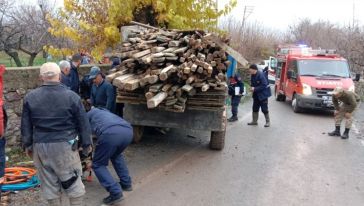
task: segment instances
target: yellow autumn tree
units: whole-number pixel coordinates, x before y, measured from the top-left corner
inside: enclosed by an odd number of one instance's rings
[[[48,45],[47,48],[50,53],[56,56],[64,56],[81,49],[85,49],[91,51],[91,55],[99,59],[107,48],[116,45],[120,40],[120,27],[127,24],[133,20],[153,24],[171,29],[189,29],[216,30],[217,20],[220,16],[228,14],[232,8],[236,6],[236,0],[232,0],[220,10],[217,9],[216,0],[64,0],[64,7],[60,9],[55,17],[48,17],[51,26],[50,33],[56,37],[63,38],[67,38],[73,42],[73,48],[64,48],[53,45]]]

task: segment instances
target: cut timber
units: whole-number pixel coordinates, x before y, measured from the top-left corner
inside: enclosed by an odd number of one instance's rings
[[[167,48],[163,47],[153,47],[152,49],[151,47],[151,52],[154,53],[158,53],[163,51]]]
[[[191,71],[194,72],[196,72],[198,66],[195,64],[194,63],[191,67]]]
[[[141,87],[143,87],[149,83],[149,79],[151,75],[147,74],[146,76],[139,80],[141,81],[139,83]]]
[[[152,62],[157,63],[161,63],[165,61],[167,59],[165,57],[161,57],[159,58],[154,58],[153,57]]]
[[[153,59],[156,58],[164,57],[164,54],[160,52],[161,53],[158,53],[152,54],[152,57]]]
[[[152,92],[147,92],[145,95],[146,99],[148,100],[154,97],[155,94]]]
[[[239,63],[244,66],[248,64],[248,62],[241,54],[236,51],[220,40],[217,36],[213,35],[211,35],[212,37],[211,39],[223,50],[230,55]]]
[[[166,57],[167,60],[173,61],[177,61],[178,59],[178,57],[176,56],[172,57]]]
[[[183,53],[189,48],[187,47],[183,47],[178,49],[174,51],[172,52],[176,54],[180,53]]]
[[[163,84],[155,84],[149,87],[149,92],[153,92],[156,93],[160,91],[160,90],[163,86]]]
[[[165,92],[161,92],[159,93],[147,101],[147,107],[150,108],[154,108],[158,106],[166,97],[167,99],[168,94]]]
[[[190,85],[184,85],[182,88],[182,90],[187,91],[185,92],[189,92],[194,88]]]
[[[128,71],[128,69],[123,69],[125,70],[121,70],[117,72],[106,76],[106,80],[109,82],[112,82],[115,78],[123,75],[127,73]]]
[[[113,85],[120,88],[122,86],[122,82],[125,80],[134,76],[134,74],[126,74],[115,78],[113,81]]]
[[[186,80],[186,84],[190,84],[194,81],[196,77],[195,76],[191,76]]]
[[[183,71],[185,74],[189,74],[191,72],[191,68],[189,67],[185,67],[183,70]]]
[[[170,41],[168,46],[171,47],[179,47],[180,43],[179,41]]]
[[[168,92],[171,88],[173,85],[171,84],[167,84],[163,86],[161,90],[164,92]]]
[[[161,52],[165,53],[173,53],[176,49],[177,51],[178,47],[172,47],[167,49]]]
[[[139,85],[140,79],[133,79],[126,81],[124,84],[124,89],[128,91],[133,91],[138,88],[140,87],[140,83]]]
[[[159,79],[157,75],[151,75],[150,77],[149,75],[148,82],[150,84],[156,84],[154,83],[158,82]]]
[[[204,84],[201,89],[202,92],[206,92],[210,87],[210,85],[208,84]]]
[[[168,72],[175,67],[173,66],[175,65],[170,65],[168,66],[162,70],[159,76],[160,80],[163,81],[167,80],[169,75],[169,74]]]
[[[137,59],[147,55],[151,53],[151,51],[152,50],[149,49],[145,50],[141,52],[136,53],[131,56],[135,59]]]
[[[177,98],[173,98],[175,99],[167,100],[165,104],[167,106],[171,106],[175,104],[176,102],[177,104],[178,99]]]
[[[164,57],[176,57],[176,54],[172,53],[163,53],[164,55]]]

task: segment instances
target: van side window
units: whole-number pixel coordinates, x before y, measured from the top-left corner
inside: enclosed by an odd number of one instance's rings
[[[297,64],[297,60],[293,60],[289,62],[289,65],[288,70],[293,71],[293,77],[297,78],[298,70]]]

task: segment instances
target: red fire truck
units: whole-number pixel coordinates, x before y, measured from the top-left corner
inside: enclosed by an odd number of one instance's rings
[[[274,92],[276,101],[281,101],[290,100],[294,112],[299,112],[306,108],[308,109],[333,110],[332,96],[328,93],[338,86],[351,91],[356,90],[351,75],[347,61],[339,55],[333,50],[314,50],[309,47],[300,45],[287,45],[285,46],[281,46],[278,50],[276,58],[272,59],[271,64],[276,72],[275,88]],[[357,80],[361,77],[356,75]]]

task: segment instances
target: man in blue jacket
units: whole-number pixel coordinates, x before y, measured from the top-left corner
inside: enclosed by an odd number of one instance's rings
[[[110,83],[105,80],[102,73],[101,72],[100,68],[96,66],[92,67],[89,74],[89,78],[93,83],[91,90],[91,104],[96,107],[99,107],[104,108],[112,112],[114,112],[115,108],[115,99],[116,93],[114,88]]]
[[[71,84],[70,89],[76,93],[79,94],[79,83],[80,85],[78,69],[81,64],[82,58],[83,57],[79,54],[74,54],[70,63],[71,66],[70,77]]]
[[[22,114],[21,124],[22,144],[28,156],[32,156],[40,179],[42,183],[41,188],[44,198],[48,201],[49,205],[61,206],[61,192],[64,191],[69,197],[71,206],[79,206],[83,205],[83,197],[85,193],[85,189],[81,179],[82,171],[78,148],[79,141],[83,151],[86,156],[91,152],[91,134],[90,125],[81,101],[80,97],[60,83],[60,67],[55,63],[44,63],[40,68],[40,75],[43,81],[43,85],[27,94],[24,99]]]
[[[97,136],[97,142],[93,158],[92,167],[100,183],[110,194],[109,196],[103,199],[103,204],[112,204],[121,201],[123,197],[122,191],[132,191],[132,185],[131,178],[122,153],[132,141],[133,137],[133,130],[130,124],[123,119],[103,108],[92,107],[85,101],[83,101],[91,127],[92,132]],[[110,159],[119,178],[120,182],[116,182],[107,168]]]
[[[248,123],[248,125],[258,125],[259,110],[260,108],[264,115],[266,120],[266,125],[265,123],[264,127],[269,127],[270,125],[270,120],[268,106],[268,99],[271,95],[271,91],[269,85],[268,80],[262,71],[259,71],[257,65],[254,64],[249,66],[249,71],[251,75],[251,91],[253,94],[253,105],[252,122]]]
[[[230,83],[228,87],[228,92],[231,97],[231,104],[232,118],[231,116],[228,120],[229,122],[233,122],[238,120],[237,113],[238,115],[238,108],[242,95],[244,91],[244,86],[242,80],[241,82],[241,77],[237,74],[235,74],[235,76],[230,78]]]

